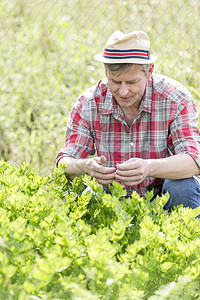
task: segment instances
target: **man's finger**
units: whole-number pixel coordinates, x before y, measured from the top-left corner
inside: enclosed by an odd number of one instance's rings
[[[101,156],[99,161],[102,166],[106,161],[106,157],[105,156]]]
[[[106,161],[106,160],[105,156],[100,156],[102,157],[94,157],[94,159],[99,165],[103,165]]]
[[[124,170],[126,171],[122,170],[124,171],[117,170],[116,172],[116,176],[123,177],[121,178],[125,177],[129,177],[140,176],[144,174],[143,169],[132,169],[130,170]]]
[[[96,168],[91,170],[90,175],[91,173],[91,176],[99,178],[106,176],[113,176],[114,179],[116,171],[115,168],[106,167],[99,165],[97,169],[97,166]]]

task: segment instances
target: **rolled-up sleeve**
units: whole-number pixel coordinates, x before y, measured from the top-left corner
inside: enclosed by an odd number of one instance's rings
[[[82,96],[77,102],[73,108],[71,112],[67,122],[67,126],[65,142],[61,150],[57,155],[56,164],[58,165],[59,160],[64,157],[82,158],[86,158],[90,155],[93,155],[95,152],[94,145],[94,141],[93,137],[88,120],[84,116],[84,111],[83,106],[84,100]]]

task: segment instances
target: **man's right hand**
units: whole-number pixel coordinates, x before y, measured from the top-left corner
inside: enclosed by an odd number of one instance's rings
[[[65,163],[67,167],[66,166],[66,171],[70,176],[71,180],[76,177],[82,175],[86,173],[93,177],[97,180],[98,183],[105,185],[111,184],[115,179],[116,171],[116,169],[111,167],[106,167],[102,165],[106,162],[106,158],[103,156],[100,157],[98,157],[83,159],[77,159],[70,157],[64,157],[59,161],[59,165],[61,163]]]
[[[85,173],[87,173],[96,179],[98,183],[105,185],[111,184],[115,179],[116,171],[116,169],[112,167],[106,167],[102,165],[106,162],[106,158],[103,156],[100,157],[96,157],[88,159],[85,160],[85,164],[84,169],[85,169]]]

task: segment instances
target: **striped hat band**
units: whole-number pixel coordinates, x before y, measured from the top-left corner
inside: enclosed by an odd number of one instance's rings
[[[117,59],[121,60],[126,59],[130,59],[134,58],[139,59],[150,59],[150,51],[146,50],[132,49],[125,50],[121,50],[111,49],[105,48],[103,53],[103,57],[109,59]]]

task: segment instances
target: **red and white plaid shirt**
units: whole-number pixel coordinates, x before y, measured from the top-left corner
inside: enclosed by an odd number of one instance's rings
[[[85,91],[79,98],[73,108],[68,120],[65,144],[57,156],[57,163],[63,156],[68,156],[76,158],[86,158],[96,152],[98,156],[104,155],[107,160],[104,166],[115,167],[117,163],[122,163],[131,158],[136,157],[146,159],[164,158],[174,154],[185,153],[189,154],[196,162],[200,166],[200,135],[198,127],[198,116],[197,107],[189,91],[182,85],[176,81],[159,74],[153,74],[147,81],[146,91],[140,106],[138,115],[130,127],[126,124],[122,110],[112,95],[108,88],[107,79],[100,80],[95,86]],[[129,196],[134,189],[142,196],[144,196],[149,186],[155,187],[163,182],[163,179],[150,177],[146,177],[142,183],[133,187],[125,187]]]

